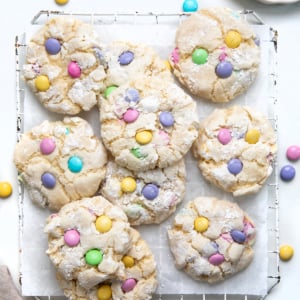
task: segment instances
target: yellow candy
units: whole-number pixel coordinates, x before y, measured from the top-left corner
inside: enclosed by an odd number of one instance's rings
[[[196,231],[201,233],[206,231],[208,229],[209,223],[208,219],[204,217],[197,217],[194,222],[194,228]]]
[[[171,71],[171,69],[172,69],[170,64],[169,61],[165,60],[164,62],[166,67],[167,67],[167,69]]]
[[[55,0],[56,3],[60,5],[64,5],[64,4],[68,3],[68,0]]]
[[[112,296],[112,291],[110,286],[108,285],[102,285],[97,291],[97,296],[98,300],[110,300]]]
[[[8,182],[0,182],[0,198],[5,198],[9,197],[12,193],[12,185]]]
[[[294,253],[294,249],[291,246],[287,245],[282,245],[279,250],[280,250],[279,253],[280,259],[284,261],[287,261],[291,259]]]
[[[134,179],[131,177],[127,177],[123,178],[123,179],[121,183],[121,188],[123,192],[131,193],[135,191],[136,189],[136,183],[135,179]]]
[[[40,91],[43,92],[48,90],[50,86],[50,83],[48,77],[44,75],[39,75],[35,80],[35,86],[39,92]]]
[[[96,228],[99,232],[103,233],[107,232],[111,229],[112,225],[112,222],[110,218],[104,215],[100,216],[96,219]]]
[[[229,30],[225,37],[225,41],[226,45],[230,48],[235,48],[239,47],[240,44],[242,40],[241,36],[237,31]]]
[[[142,145],[148,144],[152,139],[152,135],[151,131],[145,130],[143,131],[141,131],[136,134],[135,138],[138,143]]]
[[[252,129],[248,130],[245,136],[245,140],[250,144],[256,144],[259,140],[260,136],[260,132],[256,129]]]
[[[125,256],[122,258],[122,262],[123,262],[126,268],[130,268],[133,267],[135,262],[133,257],[129,256],[125,255],[127,256]]]

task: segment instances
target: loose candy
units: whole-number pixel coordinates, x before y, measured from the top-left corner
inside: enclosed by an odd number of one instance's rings
[[[97,296],[98,300],[110,300],[112,296],[112,290],[110,286],[111,285],[103,285],[99,287],[97,291]]]
[[[293,256],[294,255],[294,251],[293,247],[292,247],[289,245],[281,245],[279,251],[279,255],[281,260],[286,261],[290,260]]]
[[[145,198],[149,200],[153,200],[154,199],[158,196],[159,192],[159,189],[157,185],[153,184],[147,184],[147,186],[146,184],[142,190],[142,193]]]
[[[12,193],[12,186],[9,182],[3,181],[4,182],[0,182],[0,198],[5,198],[9,197]]]
[[[80,241],[80,233],[75,229],[69,229],[71,230],[67,230],[64,234],[64,240],[67,245],[71,247],[74,247],[78,245]]]
[[[96,223],[95,223],[97,231],[102,232],[100,233],[105,233],[109,231],[112,227],[112,220],[108,217],[104,215],[100,215],[96,220]]]
[[[91,249],[87,251],[85,255],[85,260],[88,265],[92,265],[95,266],[101,263],[103,259],[103,254],[101,250],[99,249]]]
[[[297,161],[300,157],[300,147],[296,145],[293,145],[289,146],[286,152],[286,155],[289,160],[293,161]]]
[[[52,55],[55,55],[59,53],[61,49],[61,47],[60,43],[57,39],[53,38],[48,38],[45,43],[45,48],[48,53]]]
[[[198,2],[195,0],[185,0],[182,6],[183,13],[184,12],[194,12],[198,10]]]
[[[282,167],[280,171],[280,176],[283,181],[290,181],[295,177],[296,173],[296,171],[294,167],[290,165],[286,165]]]
[[[63,5],[67,4],[69,0],[55,0],[55,2],[59,5]]]
[[[129,291],[133,290],[137,283],[137,282],[134,278],[130,278],[123,281],[123,282],[121,286],[122,289],[124,293],[131,292]]]
[[[233,159],[231,159],[228,163],[227,167],[230,173],[236,175],[241,172],[242,168],[243,168],[243,164],[242,163],[239,159],[235,158]]]

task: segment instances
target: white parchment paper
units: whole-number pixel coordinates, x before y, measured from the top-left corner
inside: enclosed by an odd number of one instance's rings
[[[268,240],[267,224],[268,196],[268,190],[266,186],[255,195],[234,199],[228,194],[219,190],[206,182],[202,177],[191,154],[186,155],[187,180],[187,190],[185,199],[178,209],[182,209],[186,202],[197,196],[211,196],[238,202],[254,221],[257,227],[257,239],[254,247],[255,255],[253,262],[247,269],[221,283],[211,285],[191,279],[183,272],[176,269],[167,242],[167,229],[172,222],[174,215],[162,224],[136,227],[148,243],[154,254],[157,262],[159,285],[157,293],[162,295],[173,294],[181,295],[196,294],[237,294],[260,295],[266,294],[268,286],[267,280],[268,264],[267,246]],[[23,225],[21,229],[21,268],[22,292],[24,296],[56,296],[63,295],[55,279],[54,269],[45,253],[47,246],[47,237],[43,231],[46,217],[51,213],[47,210],[37,207],[30,201],[25,189],[23,198],[22,211]],[[142,42],[154,47],[162,58],[167,59],[174,46],[175,31],[180,21],[180,17],[144,17],[135,16],[129,21],[119,16],[116,23],[113,16],[103,22],[94,17],[93,22],[106,42],[114,40],[129,40],[133,42]],[[270,110],[269,95],[271,66],[270,35],[270,28],[265,25],[253,25],[254,29],[260,38],[261,42],[261,63],[258,78],[250,89],[243,95],[227,104],[215,104],[195,98],[198,104],[198,111],[200,119],[206,116],[215,108],[226,107],[232,105],[248,105],[268,115]],[[46,119],[51,120],[61,120],[63,116],[47,112],[33,96],[25,86],[24,113],[24,131],[30,130],[34,126],[39,124]],[[79,115],[88,120],[94,127],[95,133],[99,135],[98,113],[96,109],[91,112]],[[26,40],[28,41],[33,33],[38,29],[39,25],[33,25],[26,31]]]

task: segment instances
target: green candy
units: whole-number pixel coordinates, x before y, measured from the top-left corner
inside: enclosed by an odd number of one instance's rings
[[[103,254],[102,250],[98,249],[91,249],[87,251],[85,255],[85,261],[88,265],[92,265],[93,266],[97,265],[101,263],[103,259]]]
[[[201,48],[198,48],[197,50],[196,48],[192,54],[192,61],[196,64],[201,65],[199,64],[203,64],[207,62],[208,54],[208,53],[205,49]]]
[[[110,94],[116,89],[117,89],[117,86],[110,86],[107,88],[106,89],[104,92],[104,95],[106,99],[107,99]]]
[[[137,158],[142,159],[146,157],[147,156],[146,154],[142,154],[141,151],[141,149],[139,148],[133,148],[129,151]]]

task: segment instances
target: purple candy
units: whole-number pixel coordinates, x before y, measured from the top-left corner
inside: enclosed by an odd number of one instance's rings
[[[219,62],[217,66],[216,67],[215,71],[217,76],[221,78],[227,78],[231,76],[233,69],[233,67],[231,63],[227,61],[224,60],[224,61]]]
[[[160,123],[164,126],[169,127],[173,125],[174,123],[174,118],[171,112],[165,111],[163,112],[161,112],[159,116]]]
[[[42,184],[47,188],[51,189],[55,187],[56,183],[56,179],[54,175],[48,172],[45,172],[41,177]]]
[[[230,234],[233,240],[236,242],[241,244],[245,242],[246,238],[246,237],[245,233],[239,230],[233,229],[235,230],[231,230]]]
[[[258,46],[260,46],[260,38],[259,37],[255,37],[254,39],[254,43]]]
[[[124,281],[123,282],[121,286],[121,290],[122,289],[124,293],[131,292],[129,291],[133,290],[137,283],[137,281],[133,278],[129,278]]]
[[[159,189],[157,185],[153,184],[147,184],[147,186],[146,184],[142,190],[142,193],[145,198],[149,200],[153,200],[154,199],[158,196],[159,192]]]
[[[61,48],[60,42],[57,39],[53,38],[48,38],[45,43],[45,48],[46,50],[49,54],[54,55],[60,52]]]
[[[126,91],[125,97],[125,101],[130,102],[135,102],[135,103],[139,101],[140,97],[138,90],[137,90],[133,88],[128,88]]]
[[[228,171],[232,174],[236,175],[236,174],[240,173],[243,167],[243,166],[242,162],[238,159],[234,158],[230,160],[227,165]]]
[[[283,181],[290,181],[295,177],[296,173],[296,171],[294,167],[290,165],[286,165],[282,167],[280,171],[280,176]]]
[[[118,60],[121,66],[122,65],[127,65],[131,63],[134,58],[134,53],[130,51],[126,51],[124,52],[120,55]]]

